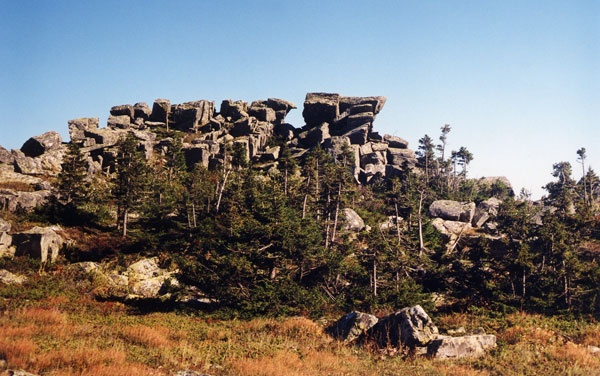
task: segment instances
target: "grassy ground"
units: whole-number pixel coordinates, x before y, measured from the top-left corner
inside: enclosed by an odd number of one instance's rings
[[[87,292],[90,286],[84,281],[75,282],[69,270],[60,268],[44,276],[31,275],[28,283],[21,287],[0,286],[0,360],[4,358],[3,369],[21,369],[45,375],[169,375],[182,370],[194,370],[214,375],[540,375],[600,375],[600,357],[591,353],[586,346],[600,346],[600,324],[582,320],[578,321],[523,314],[514,314],[493,318],[488,313],[433,316],[434,321],[440,329],[485,327],[486,332],[498,335],[498,348],[480,360],[440,361],[421,358],[416,359],[342,345],[323,333],[324,320],[314,321],[301,317],[278,319],[259,318],[250,321],[222,320],[192,312],[164,312],[140,313],[119,303],[95,301]]]

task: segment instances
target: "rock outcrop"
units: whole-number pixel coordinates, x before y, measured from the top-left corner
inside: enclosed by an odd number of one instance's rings
[[[343,228],[344,230],[357,232],[362,230],[366,227],[364,221],[352,208],[346,208],[341,210],[344,218],[343,223]]]
[[[179,286],[179,281],[174,277],[178,270],[168,270],[160,267],[157,258],[146,258],[130,264],[124,272],[109,268],[108,266],[93,262],[83,262],[72,265],[75,269],[94,278],[98,286],[94,291],[97,296],[104,299],[119,300],[162,299],[169,299],[171,295],[168,288]]]
[[[493,218],[498,214],[498,210],[502,202],[501,200],[493,197],[479,203],[476,208],[472,219],[472,223],[473,227],[482,227],[489,219]]]
[[[223,100],[217,110],[214,101],[197,100],[176,104],[167,99],[156,99],[151,106],[142,102],[112,106],[105,128],[100,128],[98,117],[87,117],[70,120],[68,126],[71,142],[79,144],[88,164],[89,175],[114,171],[117,142],[131,132],[138,141],[138,148],[144,151],[148,159],[161,157],[173,142],[173,138],[158,138],[159,129],[173,129],[189,134],[184,138],[183,151],[188,165],[200,164],[208,168],[218,168],[232,159],[227,150],[233,145],[242,145],[248,158],[258,168],[267,169],[277,165],[280,157],[281,147],[273,147],[271,141],[274,135],[287,142],[294,158],[301,158],[311,148],[320,146],[334,156],[349,150],[354,156],[355,164],[353,173],[358,182],[368,184],[376,176],[397,176],[416,165],[415,153],[408,148],[408,142],[398,137],[373,133],[373,123],[385,104],[386,98],[382,96],[362,97],[351,97],[333,93],[307,93],[303,113],[306,124],[298,129],[284,122],[287,114],[297,106],[283,99],[270,98],[249,103],[238,100]],[[8,151],[0,147],[0,173],[10,167],[10,173],[31,178],[44,178],[58,175],[66,148],[57,132],[48,132],[27,140],[20,150]],[[0,193],[0,204],[12,212],[21,208],[29,210],[43,203],[51,192],[34,192],[28,189]]]
[[[475,203],[465,203],[449,200],[436,200],[430,205],[429,210],[430,215],[435,218],[441,218],[447,220],[470,223],[473,218],[476,206]]]
[[[376,346],[380,349],[407,349],[417,355],[424,355],[439,359],[453,359],[469,357],[480,357],[490,350],[496,347],[496,337],[492,335],[486,335],[482,329],[475,330],[475,334],[459,336],[440,335],[438,329],[428,315],[420,305],[408,307],[390,315],[379,319],[372,315],[356,311],[346,314],[336,322],[327,328],[327,333],[346,344],[371,344]],[[462,329],[455,334],[464,334],[466,330]]]
[[[55,232],[55,228],[51,227],[35,227],[26,231],[13,234],[13,244],[15,247],[15,256],[28,256],[39,259],[42,263],[55,261],[64,243],[63,239]]]

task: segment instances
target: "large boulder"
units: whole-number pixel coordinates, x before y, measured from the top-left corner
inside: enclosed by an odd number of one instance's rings
[[[174,128],[183,131],[197,130],[207,124],[209,124],[214,114],[214,102],[205,100],[199,100],[197,101],[187,102],[180,104],[174,106],[173,117]]]
[[[12,246],[12,236],[10,235],[6,232],[0,232],[0,257],[10,257],[14,256],[15,250],[14,246]]]
[[[390,148],[405,149],[407,149],[409,144],[408,141],[396,136],[388,135],[387,134],[383,136],[384,143],[386,141]]]
[[[275,115],[276,119],[275,120],[276,124],[281,124],[284,122],[285,118],[290,111],[297,108],[295,104],[291,102],[281,99],[273,98],[269,98],[266,102],[266,106],[273,109],[275,111]]]
[[[102,265],[94,263],[79,263],[77,267],[80,271],[92,276],[98,281],[98,286],[94,292],[97,295],[107,299],[131,300],[148,299],[167,299],[171,296],[168,291],[168,286],[177,286],[180,284],[174,276],[177,271],[170,271],[160,267],[157,258],[144,258],[128,266],[126,272],[119,272],[113,269],[108,269]]]
[[[134,118],[140,118],[144,120],[149,120],[152,110],[148,105],[147,103],[143,102],[138,102],[133,106],[134,114]]]
[[[130,128],[132,119],[127,115],[120,115],[116,116],[114,115],[110,115],[107,121],[107,126],[110,128],[126,129]]]
[[[473,218],[476,206],[474,202],[466,203],[450,200],[436,200],[429,206],[429,212],[432,217],[440,218],[448,220],[470,223]]]
[[[491,218],[493,218],[497,215],[499,207],[503,201],[494,197],[493,197],[479,203],[476,208],[471,222],[474,227],[481,227]]]
[[[307,93],[304,104],[303,115],[307,127],[313,127],[321,125],[323,123],[333,124],[339,114],[339,101],[340,95],[333,93]]]
[[[96,118],[79,118],[68,121],[69,133],[71,140],[76,142],[84,140],[86,137],[84,133],[86,131],[98,129],[99,124],[99,120],[96,116]]]
[[[113,106],[110,111],[110,115],[115,116],[128,116],[131,121],[135,118],[135,114],[134,107],[130,104],[124,104],[126,105],[121,105]]]
[[[14,158],[11,152],[1,146],[0,147],[0,164],[13,164],[14,160]]]
[[[10,232],[11,228],[11,223],[7,221],[2,218],[0,218],[0,233],[3,232]]]
[[[339,99],[339,112],[345,112],[350,109],[349,113],[369,112],[373,112],[374,115],[377,115],[382,109],[386,102],[386,97],[384,96],[356,97],[342,96]]]
[[[344,217],[342,227],[344,230],[357,232],[362,230],[366,227],[364,221],[352,208],[342,208],[343,219]]]
[[[171,110],[171,104],[170,100],[166,99],[161,99],[159,98],[154,101],[150,118],[151,122],[158,122],[167,123],[170,116]]]
[[[408,166],[410,168],[414,167],[417,162],[416,156],[413,150],[409,149],[404,149],[389,147],[387,150],[387,160],[390,165],[400,167]]]
[[[483,334],[481,335],[473,335],[458,337],[443,336],[433,340],[428,346],[427,352],[429,356],[439,359],[453,359],[469,357],[473,358],[483,356],[487,351],[496,347],[496,336]]]
[[[356,311],[354,311],[345,315],[336,322],[327,328],[327,332],[335,338],[345,343],[349,343],[355,341],[361,337],[378,322],[378,318],[373,315]]]
[[[62,169],[62,159],[66,150],[62,146],[60,149],[52,150],[36,157],[28,157],[20,150],[13,150],[12,152],[14,159],[13,165],[14,167],[14,171],[21,174],[42,176],[46,175],[51,176],[57,176]]]
[[[126,298],[133,299],[149,299],[158,298],[165,295],[167,286],[175,286],[180,284],[173,276],[175,272],[160,268],[158,263],[158,259],[154,257],[140,260],[130,265],[127,269],[126,275],[129,282],[129,294]]]
[[[58,257],[59,252],[63,245],[64,241],[55,231],[54,227],[36,227],[23,232],[15,233],[13,236],[13,243],[16,249],[15,256],[28,256],[39,259],[42,263],[55,261]]]
[[[477,180],[476,183],[480,187],[489,189],[495,186],[498,188],[506,188],[508,192],[509,196],[514,196],[514,191],[512,185],[510,181],[507,177],[503,176],[491,176],[489,177],[484,177]]]
[[[253,116],[260,121],[269,122],[275,122],[276,118],[276,112],[274,109],[267,106],[266,101],[254,101],[251,105],[248,111],[249,116]]]
[[[36,157],[40,156],[45,153],[52,150],[58,150],[62,148],[62,140],[60,134],[54,131],[50,131],[38,136],[33,137],[26,141],[20,149],[26,157]]]
[[[231,121],[236,121],[240,119],[248,117],[248,103],[240,100],[235,101],[228,99],[222,101],[220,108],[220,114],[225,118]]]
[[[309,129],[299,134],[297,140],[298,146],[309,149],[321,144],[326,140],[331,138],[329,131],[329,123],[322,123],[322,124]]]
[[[439,331],[425,311],[421,306],[417,306],[404,308],[397,312],[381,319],[368,331],[367,335],[374,340],[379,347],[406,347],[413,348],[426,346],[438,337]]]
[[[32,192],[23,192],[7,189],[0,189],[0,209],[9,211],[10,212],[14,212],[21,210],[29,212],[46,202],[51,195],[51,192],[47,190],[43,190]]]

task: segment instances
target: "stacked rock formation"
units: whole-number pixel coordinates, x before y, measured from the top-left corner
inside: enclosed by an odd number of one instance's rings
[[[268,169],[276,166],[280,155],[280,146],[270,146],[273,136],[287,143],[294,158],[301,158],[308,150],[319,145],[334,156],[349,147],[355,157],[354,176],[359,183],[368,184],[374,176],[394,176],[416,165],[415,151],[408,149],[408,142],[398,137],[386,135],[381,136],[373,130],[373,122],[385,104],[386,98],[382,96],[366,97],[353,97],[324,93],[308,93],[304,103],[303,116],[306,124],[299,129],[285,122],[286,115],[296,107],[293,103],[280,99],[272,98],[251,102],[223,100],[218,111],[213,101],[199,100],[176,104],[167,99],[156,99],[151,107],[147,103],[125,104],[112,107],[105,127],[100,127],[98,117],[72,119],[67,123],[71,142],[81,145],[83,154],[87,158],[89,175],[112,172],[117,151],[116,143],[128,134],[133,134],[138,141],[138,146],[149,159],[162,155],[173,141],[164,131],[175,130],[184,132],[183,151],[189,166],[199,163],[208,168],[217,168],[227,162],[227,149],[236,144],[244,146],[238,150],[245,150],[247,159],[257,168]],[[0,205],[4,210],[14,211],[20,209],[30,210],[41,204],[51,196],[51,188],[47,178],[58,176],[66,148],[58,132],[48,132],[27,140],[20,150],[9,151],[0,147],[0,175],[6,186],[0,188]]]

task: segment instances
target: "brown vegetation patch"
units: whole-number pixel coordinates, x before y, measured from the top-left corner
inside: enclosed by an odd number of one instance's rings
[[[160,326],[151,328],[144,325],[135,325],[133,326],[123,328],[122,333],[123,339],[130,343],[142,346],[148,348],[160,348],[168,346],[172,343],[168,339],[169,330]]]

